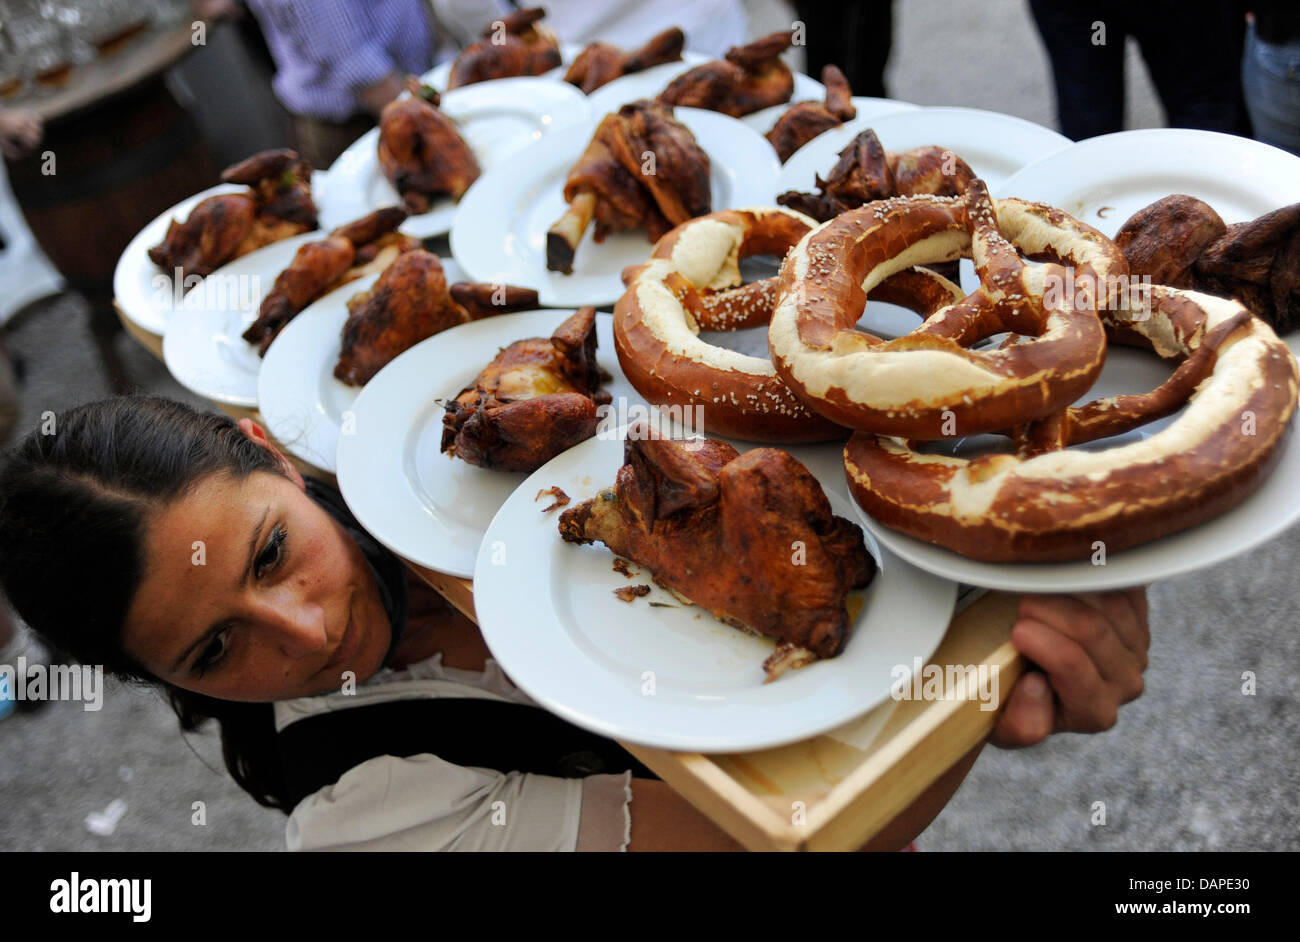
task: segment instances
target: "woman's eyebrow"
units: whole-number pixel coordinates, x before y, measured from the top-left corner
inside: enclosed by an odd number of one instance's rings
[[[263,514],[255,526],[250,539],[247,560],[238,582],[237,587],[246,583],[255,563],[261,533],[271,510],[270,504],[264,508]],[[174,673],[187,661],[192,653],[205,644],[228,623],[223,621],[213,625],[189,646],[185,649],[172,665],[170,671]]]

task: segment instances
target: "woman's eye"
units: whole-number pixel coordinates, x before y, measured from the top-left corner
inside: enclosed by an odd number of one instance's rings
[[[287,537],[287,532],[282,526],[276,526],[266,547],[257,558],[255,575],[259,578],[267,571],[274,567],[282,560],[284,552],[284,544]]]
[[[195,669],[200,677],[206,671],[217,665],[224,656],[227,648],[227,631],[223,630],[213,637],[195,664]]]

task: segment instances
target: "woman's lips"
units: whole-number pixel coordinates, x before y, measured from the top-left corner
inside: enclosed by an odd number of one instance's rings
[[[353,618],[353,607],[350,602],[347,626],[344,634],[330,659],[322,668],[322,672],[335,668],[344,663],[355,654],[359,641],[359,633]]]

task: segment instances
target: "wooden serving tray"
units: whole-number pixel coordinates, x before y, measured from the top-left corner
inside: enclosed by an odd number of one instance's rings
[[[929,663],[944,669],[944,699],[889,701],[837,730],[788,746],[737,754],[715,755],[672,752],[625,743],[621,744],[733,838],[751,850],[854,850],[866,843],[991,732],[998,711],[981,709],[979,698],[966,690],[962,675],[949,686],[948,666],[997,668],[1000,693],[1005,697],[1026,666],[1009,641],[1019,596],[991,591],[957,614]],[[406,562],[409,568],[475,623],[472,581]],[[161,359],[161,338],[136,326],[117,311],[128,333]],[[235,418],[249,417],[266,426],[257,411],[216,404]],[[333,476],[294,460],[300,470],[334,484]]]

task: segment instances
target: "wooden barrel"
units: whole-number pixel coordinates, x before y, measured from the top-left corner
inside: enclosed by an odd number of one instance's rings
[[[158,74],[135,88],[49,122],[39,149],[29,157],[8,163],[11,184],[18,203],[38,243],[68,282],[97,306],[111,299],[113,273],[119,256],[136,233],[160,213],[181,200],[218,182],[219,170],[187,112],[174,99]],[[53,154],[54,173],[46,174],[47,154]]]

